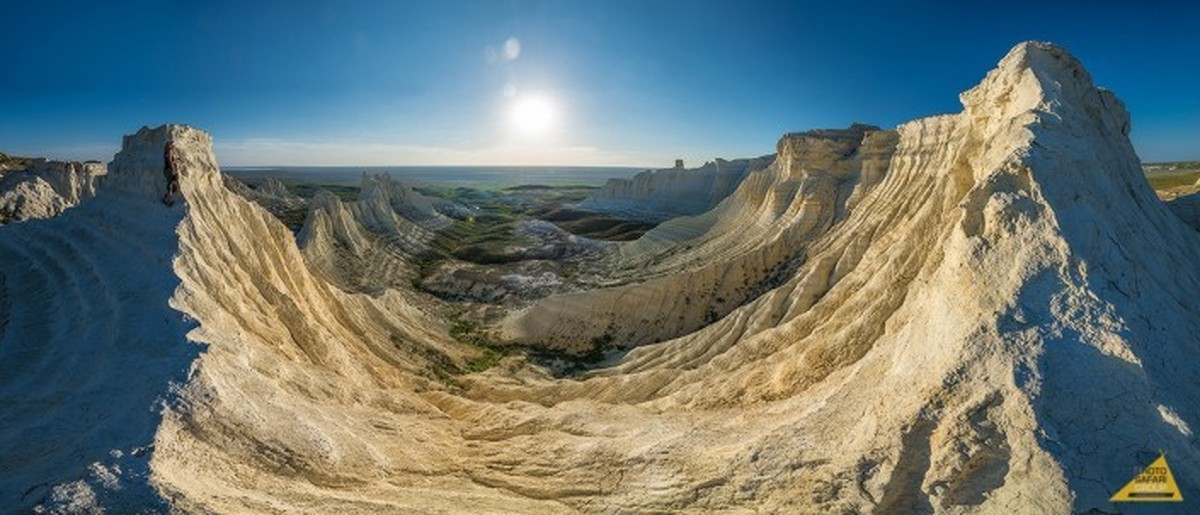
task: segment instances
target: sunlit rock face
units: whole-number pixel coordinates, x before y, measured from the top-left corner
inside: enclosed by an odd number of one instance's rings
[[[515,314],[503,325],[507,336],[517,342],[577,353],[595,352],[598,344],[622,349],[688,334],[720,318],[738,307],[783,283],[803,260],[805,244],[843,220],[856,199],[880,181],[896,145],[897,133],[859,124],[843,130],[819,130],[785,135],[778,143],[778,157],[763,169],[750,173],[735,192],[709,212],[699,216],[675,218],[650,231],[638,241],[624,247],[610,266],[616,270],[609,275],[627,282],[620,286],[552,297]]]
[[[444,319],[425,311],[418,296],[393,288],[372,296],[346,293],[313,270],[288,229],[263,209],[225,188],[206,132],[174,124],[128,135],[98,196],[57,217],[0,227],[0,406],[0,471],[0,496],[16,509],[217,512],[515,512],[1064,513],[1111,509],[1106,499],[1159,451],[1166,451],[1185,498],[1200,496],[1200,455],[1192,433],[1200,415],[1200,307],[1200,236],[1154,198],[1128,139],[1129,117],[1115,95],[1095,87],[1080,63],[1054,44],[1024,43],[1016,46],[980,84],[962,95],[963,112],[915,120],[888,131],[862,126],[784,136],[770,165],[746,175],[734,192],[705,214],[669,221],[601,263],[621,283],[611,288],[547,298],[489,330],[563,352],[587,352],[596,341],[630,345],[586,374],[564,378],[513,355],[483,373],[453,376],[481,352],[451,340]],[[163,206],[162,145],[170,137],[180,149],[180,203]],[[697,320],[687,298],[717,312]]]
[[[358,201],[344,202],[331,192],[320,191],[313,200],[303,226],[298,235],[298,241],[305,258],[325,277],[346,290],[376,293],[392,287],[408,284],[415,276],[414,259],[428,249],[428,243],[437,231],[449,225],[452,220],[436,209],[434,202],[415,191],[409,186],[395,181],[386,175],[371,175],[363,174]]]
[[[656,222],[679,216],[699,214],[709,210],[735,190],[749,172],[765,167],[771,161],[771,155],[753,159],[738,159],[730,161],[719,158],[698,168],[684,169],[681,165],[674,168],[642,172],[629,179],[611,179],[599,190],[580,204],[581,209],[599,212],[611,213],[635,220]]]

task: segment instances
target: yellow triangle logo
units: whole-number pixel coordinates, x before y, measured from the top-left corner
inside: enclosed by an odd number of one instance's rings
[[[1183,499],[1172,473],[1165,459],[1165,454],[1162,455],[1110,498],[1110,502],[1181,502]]]

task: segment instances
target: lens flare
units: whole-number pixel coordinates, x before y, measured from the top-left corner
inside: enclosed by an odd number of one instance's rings
[[[514,61],[520,56],[521,50],[521,43],[516,37],[510,37],[504,42],[503,51],[505,59],[509,61]]]

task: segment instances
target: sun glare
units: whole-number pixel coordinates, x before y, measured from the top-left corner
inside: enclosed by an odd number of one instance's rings
[[[510,108],[510,119],[515,129],[521,134],[529,136],[539,136],[547,134],[554,125],[556,120],[557,114],[554,104],[548,99],[543,96],[530,96],[517,97]]]

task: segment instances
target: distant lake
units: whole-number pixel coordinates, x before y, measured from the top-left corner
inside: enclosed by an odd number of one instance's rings
[[[393,167],[222,167],[222,171],[237,178],[248,179],[273,178],[286,181],[299,181],[326,184],[358,185],[362,173],[376,174],[385,173],[400,181],[416,185],[429,185],[478,187],[500,187],[532,184],[558,186],[572,185],[601,186],[610,178],[628,178],[646,169],[643,168],[609,167],[467,166],[397,166]]]

